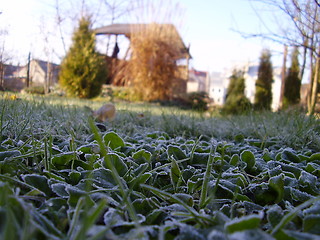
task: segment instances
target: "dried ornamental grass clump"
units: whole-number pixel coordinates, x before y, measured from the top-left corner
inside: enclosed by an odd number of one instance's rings
[[[180,51],[176,31],[174,26],[170,24],[159,24],[153,23],[147,25],[141,24],[138,30],[133,31],[131,38],[132,58],[128,65],[128,69],[133,80],[132,82],[136,93],[141,99],[146,101],[161,100],[169,100],[172,96],[172,89],[177,69],[176,61],[179,57]]]

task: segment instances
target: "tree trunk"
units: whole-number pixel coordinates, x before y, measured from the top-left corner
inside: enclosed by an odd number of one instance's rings
[[[304,76],[304,73],[306,65],[307,59],[307,50],[308,40],[307,38],[304,42],[303,51],[303,55],[302,53],[303,59],[303,61],[301,65],[301,69],[299,74],[299,78],[301,79],[301,82]]]
[[[311,86],[312,86],[310,94],[310,102],[308,106],[308,114],[310,115],[314,114],[316,104],[317,100],[318,84],[319,71],[320,59],[320,43],[318,51],[315,65],[312,78],[313,78]]]
[[[48,94],[50,90],[50,84],[51,86],[50,82],[52,73],[51,71],[52,67],[50,62],[49,61],[48,59],[47,64],[47,69],[45,79],[45,94]]]
[[[31,56],[31,52],[29,52],[28,57],[27,71],[26,86],[27,88],[30,87],[30,81],[31,83],[30,78],[30,68]]]
[[[5,68],[3,63],[1,61],[0,64],[0,90],[4,89],[4,73],[5,69],[3,68]]]

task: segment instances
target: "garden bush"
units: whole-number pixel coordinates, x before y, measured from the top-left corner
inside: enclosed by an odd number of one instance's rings
[[[199,111],[205,111],[208,109],[208,105],[210,102],[211,101],[207,93],[205,92],[193,92],[188,94],[187,95],[187,103],[190,107],[192,109]]]
[[[69,96],[84,98],[92,98],[98,96],[101,92],[102,85],[107,81],[106,67],[107,68],[103,55],[102,57],[96,50],[95,39],[95,34],[91,27],[91,23],[90,18],[83,17],[79,22],[79,26],[73,35],[73,42],[61,64],[61,69],[59,77],[59,82]]]
[[[44,86],[32,86],[30,87],[24,88],[23,91],[30,94],[38,94],[43,95],[45,94],[45,90]]]

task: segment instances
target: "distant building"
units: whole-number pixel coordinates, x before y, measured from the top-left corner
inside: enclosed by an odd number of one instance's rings
[[[48,82],[48,85],[51,86],[55,85],[58,81],[59,67],[59,65],[44,61],[40,60],[31,60],[30,62],[29,75],[30,86],[45,86],[46,82]],[[19,77],[26,78],[27,78],[28,66],[27,64],[26,66],[22,67],[20,71],[19,72]]]
[[[209,92],[209,96],[213,101],[215,105],[222,106],[225,102],[225,100],[230,79],[229,79],[232,74],[233,69],[229,69],[222,73],[212,73],[210,77]],[[248,64],[241,68],[244,70],[245,86],[245,96],[249,99],[251,103],[254,103],[254,99],[256,87],[255,86],[258,75],[258,70],[259,66],[256,64]],[[272,105],[271,107],[273,111],[279,110],[280,104],[281,82],[281,68],[276,66],[273,70],[272,97]]]
[[[251,103],[254,103],[254,99],[256,87],[255,88],[256,81],[258,77],[258,70],[259,66],[257,65],[249,65],[245,67],[245,72],[244,76],[245,80],[245,94],[248,99],[249,99]],[[273,69],[273,73],[272,94],[272,101],[271,108],[274,112],[280,108],[280,104],[281,84],[282,84],[281,79],[282,68],[280,67],[274,67]]]
[[[227,93],[227,89],[229,82],[229,75],[226,76],[225,74],[217,72],[214,72],[210,74],[209,89],[208,93],[210,98],[213,100],[213,104],[215,105],[222,106],[225,102],[225,98]]]
[[[195,70],[196,69],[191,69],[189,72],[189,78],[187,84],[187,93],[194,92],[206,92],[208,91],[209,81],[209,76],[207,72]]]
[[[25,87],[25,79],[19,77],[19,71],[21,70],[21,66],[16,66],[8,64],[0,64],[0,86],[1,90],[19,91]]]
[[[59,65],[53,63],[47,62],[40,60],[31,60],[29,67],[29,86],[42,86],[47,87],[54,86],[58,81]],[[3,65],[3,69],[1,78],[2,82],[1,83],[2,87],[6,90],[16,91],[20,91],[28,85],[27,77],[28,75],[28,64],[24,66]]]

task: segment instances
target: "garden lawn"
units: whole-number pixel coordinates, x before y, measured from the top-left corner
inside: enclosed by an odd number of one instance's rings
[[[4,93],[0,99],[0,239],[212,239],[260,239],[320,239],[320,135],[320,128],[318,119],[297,112],[261,113],[250,113],[246,115],[230,117],[213,116],[171,107],[165,108],[152,104],[115,103],[118,111],[115,121],[103,124],[93,122],[86,106],[96,109],[103,103],[99,102],[63,98],[22,95],[17,99]]]

